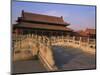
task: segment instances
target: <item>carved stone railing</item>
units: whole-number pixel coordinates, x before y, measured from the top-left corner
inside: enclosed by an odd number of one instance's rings
[[[85,39],[81,37],[77,37],[73,36],[73,37],[68,36],[64,37],[57,37],[59,38],[54,37],[50,37],[37,35],[32,34],[29,34],[25,35],[16,35],[14,36],[13,34],[13,48],[14,56],[17,57],[22,58],[18,55],[16,55],[20,52],[29,52],[29,53],[25,55],[24,53],[23,58],[26,58],[27,57],[28,59],[27,55],[29,55],[29,58],[35,56],[38,56],[40,60],[47,69],[49,71],[53,71],[57,70],[57,67],[56,67],[54,58],[53,53],[51,46],[53,45],[64,46],[71,46],[75,48],[79,48],[86,52],[88,52],[94,54],[95,54],[95,39],[93,39],[85,38]],[[31,55],[28,54],[31,53]],[[15,57],[14,59],[16,59]]]
[[[52,45],[65,46],[71,46],[75,48],[79,48],[86,52],[88,52],[94,54],[95,54],[95,50],[96,46],[95,43],[95,39],[85,38],[81,37],[77,37],[73,36],[74,37],[67,36],[65,37],[63,37],[65,38],[61,40],[61,38],[57,39],[56,38],[56,42],[52,42],[51,41]]]
[[[31,34],[27,34],[29,35],[21,35],[18,37],[19,36],[15,37],[14,36],[13,44],[13,48],[15,58],[17,55],[16,56],[16,52],[20,51],[20,52],[24,51],[22,52],[27,51],[28,51],[32,54],[33,58],[34,56],[38,56],[42,63],[47,69],[49,71],[53,71],[57,70],[57,68],[55,64],[55,62],[53,58],[54,58],[53,55],[52,50],[50,44],[49,38],[45,36],[43,37]],[[13,59],[15,60],[16,58]],[[21,58],[20,56],[19,58]]]

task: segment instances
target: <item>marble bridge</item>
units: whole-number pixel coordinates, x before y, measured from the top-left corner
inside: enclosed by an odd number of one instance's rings
[[[19,52],[23,52],[26,51],[32,54],[33,58],[34,56],[38,56],[40,60],[44,66],[48,71],[54,71],[58,70],[58,67],[55,62],[54,55],[54,51],[52,50],[52,46],[55,46],[68,47],[78,48],[84,51],[85,52],[89,53],[94,55],[95,53],[95,40],[93,39],[86,39],[88,40],[84,42],[82,39],[82,37],[79,37],[79,38],[77,41],[75,36],[71,37],[70,36],[62,37],[58,37],[54,38],[56,37],[39,36],[32,34],[29,34],[25,35],[14,35],[13,38],[13,50],[14,54],[13,52],[14,55],[13,60],[16,61],[20,59],[18,58],[22,59],[21,58],[26,60],[27,57],[27,59],[31,57],[26,55],[25,56],[19,57],[18,54]]]

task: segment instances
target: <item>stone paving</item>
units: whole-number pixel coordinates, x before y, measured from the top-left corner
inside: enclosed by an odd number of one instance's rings
[[[24,73],[37,72],[42,72],[46,71],[46,70],[43,65],[39,60],[28,60],[26,61],[18,61],[14,62],[12,70],[13,70],[13,73]]]
[[[95,67],[96,62],[95,59],[95,55],[90,54],[86,53],[81,50],[77,48],[68,48],[57,46],[52,46],[54,58],[57,68],[58,66],[58,71],[67,70],[65,71],[69,70],[73,70],[88,69],[95,69],[96,65]],[[13,67],[13,73],[21,73],[36,72],[45,72],[47,71],[44,67],[42,63],[38,60],[30,60],[26,61],[18,61],[14,62]]]

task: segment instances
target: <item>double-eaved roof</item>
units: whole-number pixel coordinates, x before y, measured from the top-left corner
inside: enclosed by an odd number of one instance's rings
[[[59,17],[46,15],[33,13],[26,12],[22,11],[22,13],[21,17],[17,18],[19,19],[17,20],[18,24],[15,25],[15,27],[19,27],[32,28],[46,29],[53,30],[60,30],[67,31],[65,30],[70,31],[70,29],[66,27],[66,26],[70,25],[66,22],[64,22],[63,17]]]

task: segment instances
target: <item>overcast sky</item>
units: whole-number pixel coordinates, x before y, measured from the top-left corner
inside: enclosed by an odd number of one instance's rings
[[[22,9],[23,10],[27,12],[36,13],[48,15],[55,16],[59,16],[57,17],[63,16],[65,22],[71,23],[70,24],[70,26],[69,27],[75,30],[79,30],[89,28],[95,28],[95,14],[96,14],[95,10],[95,6],[88,6],[76,5],[60,4],[43,3],[29,2],[22,2],[18,1],[20,2],[13,1],[12,4],[12,23],[16,23],[14,22],[18,19],[16,18],[21,16]]]

